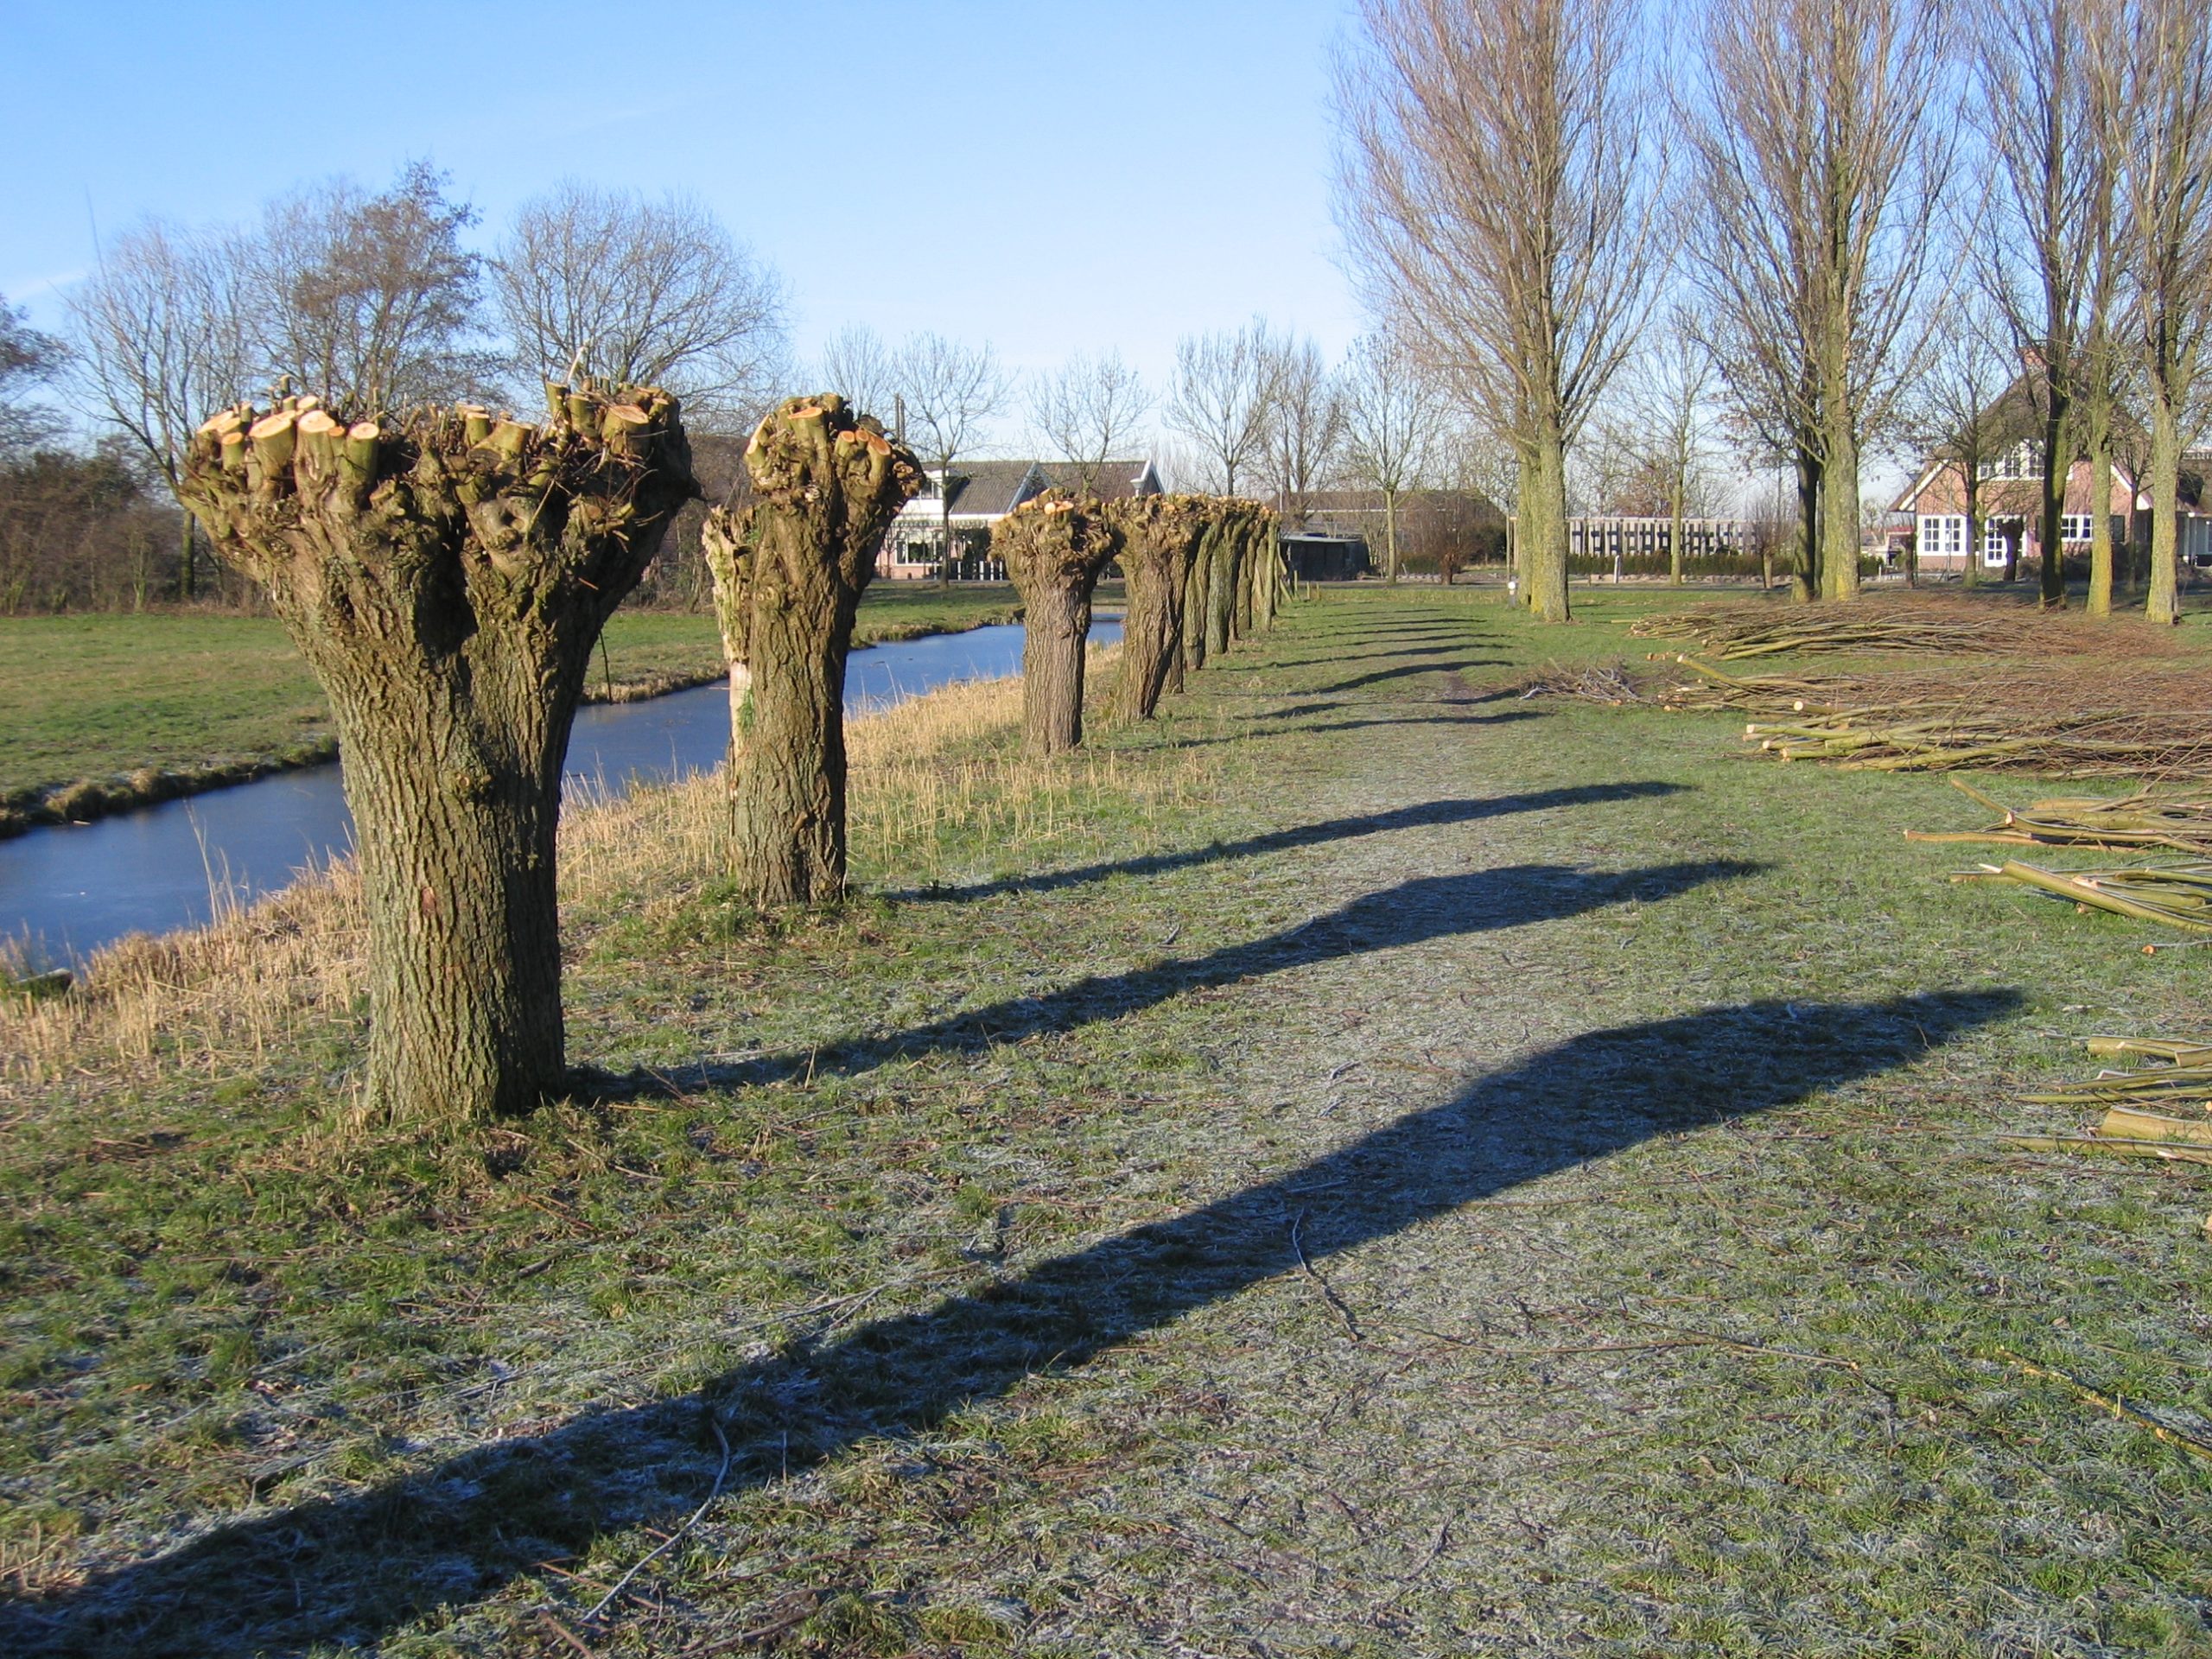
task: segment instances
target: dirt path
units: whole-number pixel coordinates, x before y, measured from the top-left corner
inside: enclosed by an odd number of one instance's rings
[[[65,1598],[62,1630],[118,1641],[129,1617],[227,1586],[256,1641],[420,1651],[1154,1654],[2205,1652],[2212,1534],[2202,1462],[2012,1369],[2007,1352],[2126,1381],[2182,1431],[2203,1434],[2208,1351],[2196,1178],[2009,1155],[1990,1145],[2018,1079],[2077,1065],[2056,1036],[2190,1007],[2203,970],[2145,967],[2124,947],[1897,868],[1897,826],[1940,805],[1940,790],[1738,762],[1718,722],[1521,702],[1503,690],[1549,646],[1498,609],[1433,595],[1296,607],[1278,634],[1206,674],[1162,730],[1119,740],[1133,768],[1218,748],[1222,799],[1153,852],[906,892],[871,922],[906,966],[802,999],[803,950],[696,991],[702,952],[639,966],[582,1015],[607,1051],[715,998],[745,1004],[749,1055],[709,1081],[739,1110],[794,1064],[861,1128],[793,1185],[842,1226],[860,1277],[731,1371],[517,1409],[479,1427],[521,1447],[455,1457],[396,1484],[287,1503]],[[721,1494],[608,1619],[578,1615],[688,1516],[720,1474]],[[737,1216],[701,1233],[729,1262],[747,1251]],[[407,1560],[404,1585],[359,1559],[377,1538]]]

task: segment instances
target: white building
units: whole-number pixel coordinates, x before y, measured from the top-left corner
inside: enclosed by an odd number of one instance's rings
[[[990,528],[1017,506],[1053,486],[1080,493],[1080,475],[1071,464],[1029,460],[964,462],[952,469],[949,519],[955,550],[953,575],[956,580],[1004,580],[1004,567],[989,551]],[[879,576],[896,580],[935,579],[938,576],[944,505],[939,469],[925,469],[926,486],[896,516],[885,537],[876,571]],[[1103,464],[1092,493],[1101,500],[1161,493],[1161,481],[1151,460],[1113,460]]]

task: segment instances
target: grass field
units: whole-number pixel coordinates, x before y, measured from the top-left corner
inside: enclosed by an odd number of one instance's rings
[[[313,677],[274,619],[184,613],[0,619],[0,821],[12,807],[19,817],[49,791],[92,779],[96,785],[61,805],[66,816],[80,816],[170,792],[203,775],[210,784],[269,768],[329,759],[335,753],[326,707]],[[721,645],[710,616],[628,610],[617,614],[606,633],[606,656],[594,661],[588,695],[645,694],[705,683],[724,671]],[[1020,607],[1010,587],[954,589],[882,585],[865,596],[855,637],[863,645],[1015,619]],[[186,773],[165,783],[150,773]]]
[[[2207,1171],[2018,1151],[1996,1131],[2059,1126],[2018,1096],[2086,1066],[2074,1039],[2100,1030],[2203,1029],[2203,953],[2140,953],[2151,928],[1942,878],[1961,857],[1899,833],[1981,821],[1943,782],[1746,760],[1729,718],[1517,697],[1545,659],[1640,658],[1619,624],[1662,599],[1592,600],[1575,629],[1545,632],[1481,594],[1331,596],[1199,675],[1162,720],[1049,766],[1017,758],[1014,689],[962,688],[856,728],[854,838],[863,895],[836,912],[764,920],[721,878],[718,785],[633,796],[563,829],[571,1053],[616,1078],[588,1099],[455,1142],[402,1136],[359,1118],[359,925],[344,875],[198,938],[115,953],[82,993],[0,1016],[0,1649],[22,1654],[1254,1654],[2193,1655],[2212,1650],[2212,1484],[2186,1441],[2212,1442]],[[2125,1399],[2178,1437],[2167,1442],[2022,1363]]]

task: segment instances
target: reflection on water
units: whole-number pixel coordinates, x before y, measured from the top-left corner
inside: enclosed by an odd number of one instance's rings
[[[206,922],[217,887],[249,899],[284,886],[299,869],[350,850],[352,828],[336,765],[284,773],[77,826],[46,828],[0,843],[0,938],[30,938],[38,954],[58,960],[74,960],[130,931],[161,932]],[[728,689],[714,684],[638,703],[588,706],[578,712],[566,760],[568,785],[620,793],[636,781],[664,781],[720,766],[728,741]],[[1002,625],[855,652],[848,664],[845,703],[849,715],[878,709],[947,683],[1019,672],[1022,628]],[[1092,631],[1095,644],[1119,639],[1119,620],[1102,619]]]

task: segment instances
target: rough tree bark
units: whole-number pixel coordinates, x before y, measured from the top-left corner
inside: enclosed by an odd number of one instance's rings
[[[1195,543],[1185,591],[1179,652],[1169,673],[1168,690],[1179,693],[1184,688],[1186,673],[1202,668],[1206,658],[1206,600],[1213,561],[1218,543],[1229,531],[1222,498],[1209,498]]]
[[[1118,723],[1150,719],[1179,655],[1185,593],[1208,505],[1203,498],[1182,494],[1129,498],[1109,504],[1107,513],[1122,539],[1121,562],[1127,582],[1128,601],[1124,622],[1122,669],[1109,704],[1109,717]]]
[[[307,397],[222,412],[198,430],[179,491],[219,555],[262,586],[329,696],[345,760],[345,788],[355,821],[371,936],[368,1099],[393,1120],[456,1121],[527,1111],[563,1086],[564,1072],[555,855],[562,764],[594,642],[658,549],[674,512],[696,493],[676,401],[658,390],[548,388],[552,418],[536,427],[469,406],[419,412],[393,428],[340,419]]]
[[[742,514],[709,512],[702,534],[722,636],[732,663],[733,733],[730,765],[735,874],[759,906],[834,901],[842,897],[847,878],[846,765],[842,723],[844,673],[855,615],[892,518],[920,489],[924,477],[914,454],[887,437],[876,419],[853,412],[838,394],[788,399],[760,421],[745,454],[755,499]]]
[[[1033,756],[1050,756],[1081,744],[1086,642],[1095,582],[1120,545],[1113,528],[1093,505],[1081,505],[1056,489],[1023,504],[994,526],[994,540],[1024,601],[1026,631],[1023,664],[1024,748]]]
[[[1222,504],[1222,532],[1209,544],[1205,607],[1205,655],[1208,658],[1225,653],[1236,635],[1236,612],[1239,574],[1247,550],[1253,503],[1231,498]]]

